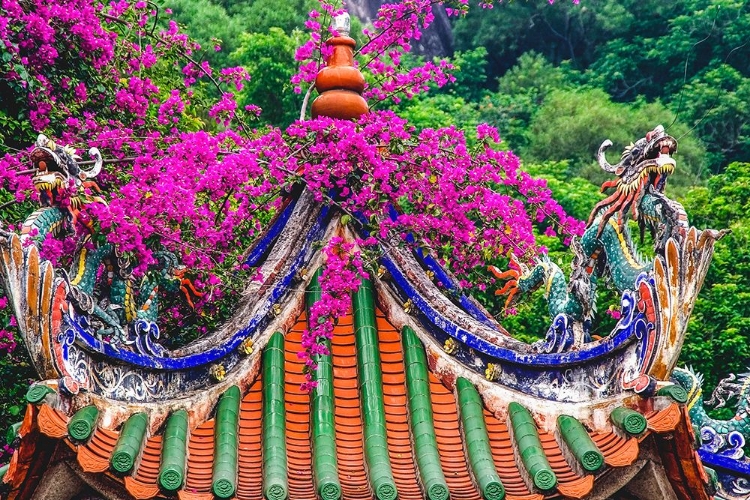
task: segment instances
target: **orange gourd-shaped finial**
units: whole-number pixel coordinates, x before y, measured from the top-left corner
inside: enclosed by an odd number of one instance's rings
[[[342,119],[356,119],[368,112],[368,104],[361,95],[364,89],[365,81],[359,70],[354,67],[353,50],[355,46],[355,40],[348,36],[350,31],[350,17],[345,13],[334,18],[333,28],[340,35],[329,39],[324,43],[333,47],[333,51],[326,62],[326,66],[321,69],[316,78],[315,85],[320,94],[314,101],[312,105],[312,117],[325,116]]]

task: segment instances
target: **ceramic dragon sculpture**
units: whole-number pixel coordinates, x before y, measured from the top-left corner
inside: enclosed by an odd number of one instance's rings
[[[703,397],[703,377],[690,368],[677,368],[673,371],[672,378],[687,391],[687,404],[690,416],[696,435],[700,436],[702,447],[713,453],[718,453],[737,459],[744,457],[744,445],[750,438],[750,372],[738,376],[733,374],[726,378],[721,380],[708,400],[704,402]],[[706,407],[712,407],[713,409],[724,408],[730,400],[736,400],[735,414],[732,418],[725,420],[713,418],[708,415]]]
[[[112,243],[97,243],[94,222],[85,207],[93,203],[107,204],[95,179],[102,169],[103,160],[98,148],[91,148],[88,153],[94,160],[93,168],[85,170],[79,162],[80,158],[72,148],[61,146],[40,134],[31,155],[33,167],[33,183],[42,206],[31,214],[22,224],[20,237],[24,246],[39,245],[48,236],[74,236],[78,242],[70,269],[61,272],[69,285],[69,298],[80,312],[88,314],[97,335],[113,344],[133,344],[140,341],[140,334],[146,332],[158,339],[157,325],[159,290],[174,292],[182,290],[192,306],[190,294],[201,295],[185,277],[186,269],[171,252],[156,252],[157,267],[138,280],[132,274],[132,264]]]
[[[686,214],[682,206],[664,195],[667,178],[675,169],[674,153],[677,149],[677,141],[660,125],[624,150],[619,163],[612,165],[605,159],[605,152],[613,143],[607,139],[599,148],[597,158],[600,166],[607,172],[618,176],[602,185],[602,191],[613,189],[613,193],[596,205],[590,214],[584,234],[571,244],[574,255],[571,278],[569,284],[561,268],[543,255],[531,269],[511,257],[510,270],[503,272],[492,266],[490,270],[497,278],[508,281],[496,294],[507,294],[506,307],[510,306],[521,296],[544,286],[548,303],[550,316],[558,323],[562,320],[574,335],[574,346],[588,341],[588,326],[595,309],[597,283],[607,276],[618,291],[635,290],[637,278],[652,269],[653,261],[644,260],[635,247],[628,225],[628,221],[635,221],[643,234],[647,229],[653,235],[656,253],[662,252],[669,238],[682,239],[689,227]]]

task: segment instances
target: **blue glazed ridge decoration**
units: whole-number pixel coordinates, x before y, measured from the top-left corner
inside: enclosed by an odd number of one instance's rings
[[[415,248],[413,253],[418,262],[426,267],[435,274],[438,281],[448,290],[452,292],[457,292],[461,290],[445,270],[432,255],[420,248]],[[497,329],[495,322],[490,318],[465,294],[461,293],[459,299],[461,305],[467,313],[480,322],[493,329]],[[389,209],[389,216],[393,221],[398,217],[398,213],[392,205]],[[414,243],[414,236],[409,232],[406,236],[406,241],[410,243]],[[365,226],[366,220],[361,214],[357,214],[357,218]],[[369,232],[365,230],[359,231],[367,237],[371,236]]]
[[[274,304],[288,292],[291,283],[304,262],[311,249],[313,241],[320,239],[329,219],[330,207],[324,206],[307,236],[302,248],[293,261],[287,274],[280,280],[276,281],[273,290],[262,306],[258,314],[251,318],[246,327],[238,331],[223,345],[209,349],[203,352],[176,358],[143,354],[125,350],[119,350],[107,343],[97,339],[73,319],[69,318],[69,325],[76,335],[76,342],[83,346],[86,350],[97,352],[111,358],[119,360],[131,365],[145,368],[161,370],[181,370],[213,363],[234,351],[244,339],[254,334],[265,326],[270,320],[269,316]]]
[[[244,263],[251,267],[255,267],[279,236],[286,225],[294,210],[299,198],[297,197],[288,202],[287,205],[273,223],[273,224],[258,241],[249,253]]]
[[[501,347],[466,330],[434,309],[418,292],[390,257],[384,256],[382,260],[383,264],[392,276],[394,282],[422,313],[427,320],[438,328],[457,340],[480,352],[511,363],[520,364],[530,364],[538,366],[553,366],[558,367],[590,361],[606,356],[616,350],[625,347],[636,335],[635,329],[627,328],[618,329],[606,339],[577,351],[561,353],[520,353],[506,347]]]

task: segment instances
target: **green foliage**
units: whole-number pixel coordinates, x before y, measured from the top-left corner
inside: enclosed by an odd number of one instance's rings
[[[686,85],[683,92],[681,110],[687,123],[694,123],[694,133],[703,140],[709,153],[708,165],[713,173],[720,172],[725,161],[750,159],[750,78],[743,77],[739,71],[723,63],[717,67],[708,69]]]
[[[457,49],[464,50],[485,47],[488,54],[488,80],[500,77],[500,95],[489,101],[492,109],[507,107],[515,110],[529,100],[528,91],[504,84],[503,80],[518,71],[527,72],[532,70],[525,58],[537,53],[557,68],[564,68],[565,80],[554,83],[553,88],[582,84],[604,90],[616,101],[664,102],[688,128],[695,127],[695,134],[710,152],[705,161],[712,172],[720,172],[727,163],[747,158],[747,79],[750,75],[750,45],[746,44],[750,21],[750,2],[746,0],[690,0],[679,2],[620,0],[590,0],[577,6],[569,2],[556,2],[551,6],[538,2],[503,2],[488,10],[473,9],[455,24],[454,34]],[[514,129],[523,128],[513,124],[514,130],[501,129],[502,136],[510,139],[513,147],[524,147],[530,139]],[[501,116],[496,123],[507,125],[514,122]],[[513,119],[524,115],[516,111],[510,113]]]
[[[218,3],[224,5],[233,18],[239,20],[247,32],[268,33],[274,27],[282,29],[285,33],[290,33],[296,29],[301,29],[307,19],[308,12],[320,6],[315,0],[286,0],[282,2],[275,0],[255,0],[251,2],[242,2],[230,0],[223,0]]]
[[[535,2],[497,2],[492,9],[470,9],[468,15],[458,21],[453,31],[457,50],[465,50],[479,46],[487,48],[492,76],[497,77],[509,69],[515,60],[525,52],[537,51],[556,64],[564,60],[576,60],[580,58],[585,65],[593,56],[593,52],[603,33],[596,20],[598,7],[582,8],[569,2],[556,2],[552,5]]]
[[[487,94],[479,104],[479,121],[488,123],[498,129],[508,148],[519,151],[528,146],[531,136],[529,126],[535,114],[549,93],[556,89],[572,88],[572,83],[562,68],[555,67],[542,56],[534,52],[524,53],[518,60],[517,64],[498,80],[498,89],[496,93]]]
[[[229,66],[229,54],[238,47],[238,38],[245,28],[241,18],[230,15],[225,8],[209,0],[168,0],[164,6],[172,9],[174,20],[185,26],[187,31],[200,45],[204,55],[215,67]],[[214,50],[217,45],[222,46],[220,51]]]
[[[534,97],[536,103],[541,104],[546,96],[554,90],[561,90],[572,86],[563,68],[554,66],[543,56],[535,52],[531,51],[520,56],[514,66],[498,79],[498,93],[512,95],[528,94]]]
[[[680,360],[704,374],[709,392],[720,379],[730,373],[746,372],[750,358],[750,255],[750,224],[746,218],[750,210],[750,163],[734,163],[729,165],[724,173],[711,178],[707,186],[694,188],[686,195],[684,202],[687,212],[692,218],[691,222],[698,227],[727,228],[733,231],[716,244],[716,251],[703,288],[695,307]]]
[[[246,68],[251,76],[251,80],[247,82],[239,100],[242,105],[253,104],[260,106],[263,110],[260,118],[263,122],[279,126],[287,126],[298,118],[302,98],[294,93],[290,80],[296,69],[294,54],[296,48],[301,42],[301,33],[298,31],[288,36],[281,28],[273,27],[266,33],[244,33],[240,36],[238,49],[230,55],[232,63]]]
[[[615,144],[611,151],[617,155],[631,142],[640,138],[660,123],[667,126],[672,122],[673,114],[659,103],[639,103],[629,105],[612,102],[608,95],[599,88],[553,91],[532,119],[530,131],[532,139],[527,149],[521,151],[536,160],[571,160],[571,174],[580,175],[598,184],[609,178],[595,162],[596,151],[604,140],[608,138]],[[703,148],[694,138],[687,136],[679,142],[679,167],[670,180],[670,186],[684,189],[698,182],[705,155]],[[676,123],[667,129],[670,134],[676,137],[684,136],[687,131],[686,126]]]
[[[420,96],[416,97],[398,111],[399,115],[407,120],[418,129],[444,127],[453,125],[459,128],[469,129],[475,127],[480,121],[476,109],[476,104],[468,103],[461,97],[449,94],[433,94],[435,95]]]
[[[479,100],[486,89],[488,81],[487,74],[488,61],[487,60],[487,50],[483,47],[479,47],[463,52],[456,52],[451,60],[455,68],[455,77],[456,81],[447,88],[449,92],[454,93],[468,101],[475,101]]]

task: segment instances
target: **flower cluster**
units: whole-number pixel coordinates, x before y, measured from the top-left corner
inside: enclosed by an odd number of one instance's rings
[[[312,389],[316,385],[312,375],[317,366],[316,359],[320,356],[329,355],[328,343],[332,339],[335,325],[339,318],[346,316],[351,307],[351,295],[359,288],[362,278],[366,279],[370,276],[364,271],[360,254],[355,248],[354,244],[345,242],[341,237],[333,237],[324,249],[325,265],[318,281],[321,289],[321,296],[310,309],[309,328],[304,330],[302,337],[302,351],[297,355],[304,361],[307,382],[302,387],[306,390]]]
[[[17,345],[14,337],[12,332],[4,328],[0,328],[0,355],[4,355],[12,353],[16,349]],[[8,301],[7,297],[0,297],[0,312],[8,308]]]
[[[134,272],[141,275],[157,262],[154,252],[164,249],[177,253],[207,292],[197,304],[201,315],[231,309],[220,304],[228,296],[217,289],[242,273],[242,253],[295,185],[305,184],[319,202],[334,205],[354,221],[363,238],[356,245],[334,237],[324,249],[327,264],[320,279],[322,298],[311,311],[311,329],[305,333],[303,359],[312,370],[317,355],[324,354],[337,319],[348,312],[351,294],[366,274],[359,251],[376,258],[387,245],[415,245],[430,252],[459,277],[465,277],[491,259],[513,254],[529,260],[538,253],[533,228],[540,223],[563,237],[582,233],[583,224],[567,216],[542,182],[524,173],[515,154],[498,149],[499,131],[485,125],[478,127],[471,148],[463,132],[454,128],[416,131],[392,112],[374,111],[355,122],[322,118],[294,123],[286,130],[247,131],[241,114],[260,112],[256,106],[238,107],[235,96],[249,76],[241,67],[217,71],[190,56],[197,47],[170,21],[160,20],[151,3],[120,0],[103,7],[90,0],[58,0],[22,2],[1,0],[0,33],[12,64],[0,71],[0,80],[13,88],[37,130],[68,144],[98,147],[111,162],[97,179],[107,192],[107,203],[87,202],[84,210],[91,229],[76,234],[95,232],[136,264]],[[430,62],[404,73],[400,67],[401,57],[432,21],[436,0],[408,0],[383,6],[358,55],[372,80],[366,94],[374,100],[401,95],[408,97],[451,81],[447,62]],[[326,53],[323,31],[339,8],[323,0],[321,14],[313,12],[307,25],[313,34],[297,55],[302,65],[295,83],[312,82]],[[0,188],[13,192],[19,201],[34,196],[29,176],[19,175],[28,163],[27,150],[0,158]],[[76,240],[46,237],[39,243],[44,257],[55,261],[75,251]],[[196,129],[201,120],[191,109],[197,102],[204,106],[214,132]],[[165,320],[185,324],[179,306],[164,307]],[[212,97],[199,82],[213,84],[216,96]],[[455,0],[449,8],[465,10],[465,1]],[[165,73],[164,66],[179,70]]]

